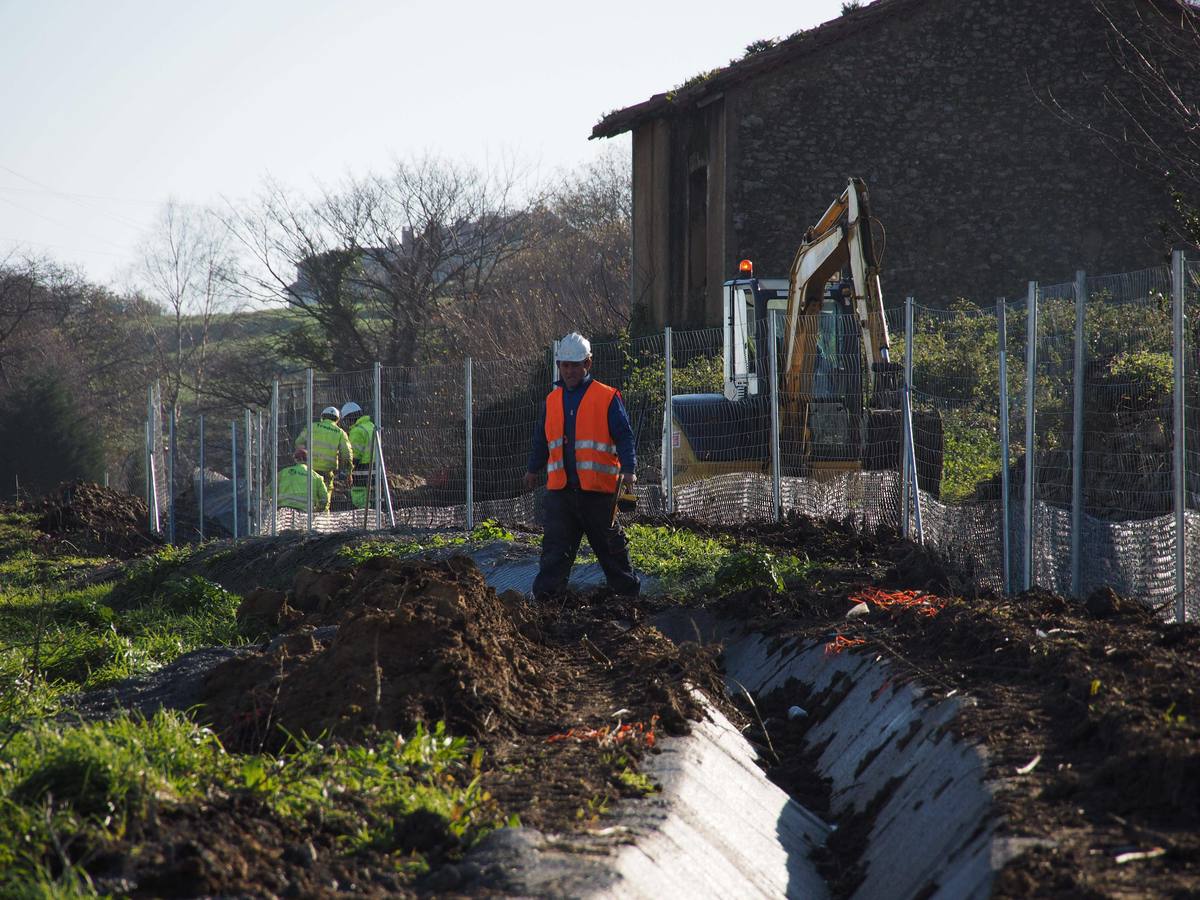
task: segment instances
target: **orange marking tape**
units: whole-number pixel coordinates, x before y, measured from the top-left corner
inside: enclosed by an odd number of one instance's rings
[[[826,655],[835,655],[850,647],[862,645],[866,643],[865,639],[859,638],[848,638],[843,635],[839,634],[830,642],[825,645],[825,651]]]

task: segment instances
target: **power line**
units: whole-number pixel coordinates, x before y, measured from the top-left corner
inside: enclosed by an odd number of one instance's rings
[[[69,224],[31,209],[4,197],[0,197],[0,202],[6,203],[26,213],[37,217],[64,228],[72,228],[77,227]],[[121,245],[113,241],[85,232],[91,237],[120,250]]]
[[[133,222],[115,213],[96,209],[91,204],[98,202],[123,202],[154,205],[159,206],[164,204],[153,201],[127,198],[119,198],[62,191],[45,184],[0,162],[0,169],[35,186],[47,194],[63,198],[93,212],[97,212],[129,227],[144,231],[146,225]],[[178,202],[176,205],[185,207],[200,208],[195,204]]]
[[[118,258],[129,258],[130,254],[99,250],[68,247],[64,245],[0,236],[0,241],[6,241],[18,247],[28,245],[60,250],[75,253],[103,255]]]

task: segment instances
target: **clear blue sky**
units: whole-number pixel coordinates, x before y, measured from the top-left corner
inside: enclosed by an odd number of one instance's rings
[[[594,4],[523,0],[513,2],[376,0],[205,0],[0,0],[0,80],[6,100],[0,130],[0,260],[15,246],[77,265],[98,281],[114,280],[133,261],[133,248],[167,197],[201,205],[251,195],[266,174],[297,189],[387,167],[392,158],[428,152],[482,165],[503,155],[514,155],[546,173],[577,166],[614,143],[627,153],[628,137],[588,142],[589,131],[603,113],[644,100],[706,69],[726,64],[754,39],[786,36],[839,15],[841,0],[742,0],[736,3],[613,0]]]

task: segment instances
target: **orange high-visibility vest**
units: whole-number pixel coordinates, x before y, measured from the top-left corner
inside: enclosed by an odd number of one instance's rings
[[[615,492],[620,471],[620,461],[608,425],[608,409],[617,390],[593,379],[584,394],[576,413],[574,454],[575,466],[581,489],[611,493]],[[563,402],[563,389],[559,386],[547,396],[546,407],[545,432],[549,453],[547,468],[547,487],[551,490],[560,490],[568,485],[564,465],[565,420]]]

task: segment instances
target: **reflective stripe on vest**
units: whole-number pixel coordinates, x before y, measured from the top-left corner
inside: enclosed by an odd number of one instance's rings
[[[585,392],[575,416],[575,467],[581,489],[611,493],[615,491],[620,471],[620,462],[608,426],[608,410],[617,390],[592,379]],[[547,487],[552,490],[564,489],[568,484],[564,464],[565,420],[563,405],[563,389],[559,386],[547,396],[545,432],[549,454],[547,469]]]

